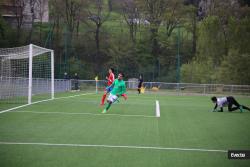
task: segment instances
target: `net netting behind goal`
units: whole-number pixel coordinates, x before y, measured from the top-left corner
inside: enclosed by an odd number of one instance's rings
[[[0,111],[26,104],[30,104],[34,102],[48,99],[53,98],[54,93],[53,89],[54,89],[54,69],[54,59],[53,50],[48,49],[39,47],[31,44],[31,45],[13,48],[0,48]]]

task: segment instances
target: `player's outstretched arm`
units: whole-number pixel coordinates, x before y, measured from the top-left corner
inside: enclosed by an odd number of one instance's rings
[[[217,111],[217,107],[218,107],[217,103],[216,103],[212,111],[215,112]]]

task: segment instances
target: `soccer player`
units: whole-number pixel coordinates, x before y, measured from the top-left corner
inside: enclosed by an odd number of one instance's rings
[[[214,104],[215,102],[215,105],[213,111],[216,111],[217,107],[220,107],[220,111],[219,109],[218,112],[223,112],[223,107],[228,106],[228,111],[232,112],[233,111],[238,110],[236,109],[240,109],[241,112],[243,112],[243,109],[246,109],[250,111],[250,108],[247,107],[243,105],[241,105],[236,101],[234,97],[230,96],[226,97],[220,97],[222,98],[212,97],[211,99]],[[234,104],[234,108],[233,106]]]
[[[119,73],[118,76],[117,80],[116,78],[112,85],[110,85],[110,87],[114,87],[113,88],[110,93],[108,98],[107,101],[108,102],[105,108],[102,112],[102,113],[106,113],[109,109],[112,104],[116,101],[117,101],[119,97],[123,95],[126,91],[126,86],[124,81],[123,80],[124,75],[123,73]]]
[[[108,88],[111,84],[112,86],[112,84],[115,79],[114,72],[113,74],[114,70],[115,69],[111,68],[107,71],[109,72],[109,76],[106,76],[107,82],[107,83]],[[104,105],[104,102],[106,98],[108,92],[109,93],[111,91],[112,87],[111,87],[107,90],[106,88],[102,97],[101,104],[99,105]]]
[[[142,75],[140,75],[138,81],[139,81],[138,85],[138,89],[136,90],[138,90],[138,94],[142,93],[141,92],[141,89],[143,81]]]

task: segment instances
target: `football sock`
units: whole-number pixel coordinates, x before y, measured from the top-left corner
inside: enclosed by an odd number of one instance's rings
[[[107,103],[106,108],[104,109],[108,110],[110,108],[111,104],[112,103]]]
[[[243,113],[243,107],[241,106],[239,108],[241,113],[242,111]]]
[[[101,105],[102,103],[103,105],[106,97],[106,95],[105,93],[102,97]]]

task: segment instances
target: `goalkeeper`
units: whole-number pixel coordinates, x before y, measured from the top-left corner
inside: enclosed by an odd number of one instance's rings
[[[105,108],[102,112],[102,113],[106,113],[114,102],[118,100],[119,97],[123,95],[126,91],[126,86],[124,81],[123,80],[124,75],[123,73],[119,73],[118,75],[118,79],[114,79],[116,80],[109,86],[114,88],[111,91],[107,100],[107,104]]]
[[[247,107],[238,103],[235,99],[234,97],[230,96],[226,97],[220,97],[222,98],[212,97],[211,99],[214,104],[215,102],[215,105],[213,111],[218,111],[216,110],[218,106],[221,109],[217,112],[223,112],[223,107],[229,106],[228,107],[228,111],[230,112],[234,111],[238,109],[240,109],[241,112],[243,112],[243,109],[249,110],[250,112],[250,108]]]

